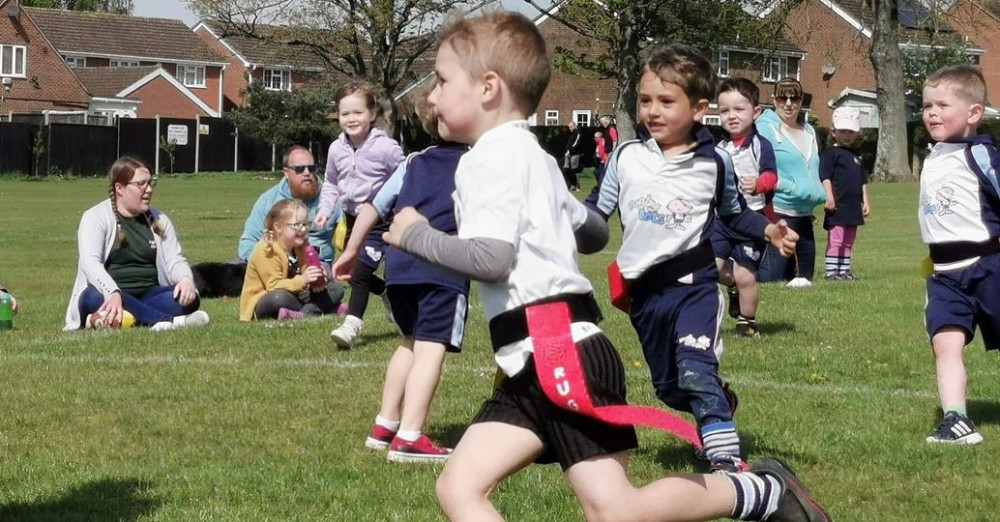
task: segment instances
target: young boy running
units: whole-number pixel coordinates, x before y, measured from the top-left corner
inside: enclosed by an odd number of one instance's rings
[[[719,86],[717,102],[722,124],[729,136],[717,145],[730,155],[740,186],[740,190],[750,211],[763,212],[768,194],[772,192],[778,181],[774,151],[770,141],[756,133],[754,119],[762,113],[759,104],[759,90],[753,82],[744,78],[725,79]],[[756,276],[766,245],[762,240],[745,236],[734,231],[721,220],[715,220],[711,233],[711,240],[719,272],[719,281],[726,287],[729,298],[729,315],[737,320],[735,332],[738,337],[757,337],[756,315],[759,302],[759,296]]]
[[[391,246],[386,253],[386,289],[394,320],[404,337],[387,366],[380,409],[371,433],[366,440],[366,447],[379,451],[388,450],[387,460],[394,462],[432,462],[445,460],[452,451],[433,442],[422,430],[440,378],[446,352],[459,353],[461,349],[467,312],[468,280],[427,264]],[[460,158],[468,150],[468,146],[446,142],[409,156],[398,168],[370,203],[363,203],[354,226],[354,233],[332,269],[335,277],[349,280],[368,234],[379,224],[390,219],[394,208],[412,207],[422,213],[436,230],[452,235],[457,232],[453,202],[454,176]],[[424,97],[417,105],[417,112],[426,131],[437,137],[437,123],[433,108]]]
[[[1000,158],[989,135],[977,133],[987,102],[986,85],[981,71],[973,66],[963,65],[943,68],[926,79],[923,89],[923,123],[935,144],[923,165],[920,181],[919,222],[923,239],[928,245],[934,270],[927,281],[925,324],[934,352],[940,403],[944,416],[936,431],[926,438],[928,443],[978,444],[983,440],[966,411],[966,372],[963,359],[964,349],[973,339],[978,324],[987,350],[1000,350],[1000,193],[997,172],[1000,168]]]
[[[551,75],[543,38],[530,20],[515,13],[495,13],[480,17],[452,20],[442,31],[436,65],[437,83],[430,97],[438,112],[441,137],[472,145],[456,172],[455,208],[460,231],[457,238],[434,231],[412,208],[399,211],[385,240],[433,263],[480,281],[481,302],[490,321],[491,342],[505,378],[477,415],[448,460],[437,486],[438,499],[446,515],[453,520],[485,521],[502,519],[488,498],[500,481],[533,462],[560,462],[588,519],[694,520],[727,517],[779,520],[826,520],[830,519],[785,466],[774,460],[761,461],[758,472],[726,475],[684,475],[663,479],[638,490],[627,479],[628,450],[638,445],[632,426],[613,426],[581,413],[593,404],[600,410],[625,403],[624,367],[614,348],[596,325],[599,315],[590,284],[576,266],[576,252],[598,251],[608,241],[606,224],[567,192],[556,160],[542,151],[525,118],[534,112]],[[579,401],[550,402],[547,383],[575,364],[582,366],[582,383],[565,378],[558,386]],[[536,373],[536,368],[556,369],[553,374]],[[558,359],[559,351],[569,351],[570,357]]]
[[[685,45],[651,47],[642,66],[639,84],[639,120],[649,129],[652,139],[621,145],[608,166],[595,208],[607,219],[619,208],[624,236],[616,261],[630,298],[630,320],[638,334],[658,397],[671,408],[692,412],[699,427],[706,454],[714,470],[733,471],[744,467],[731,405],[718,371],[722,348],[719,331],[722,320],[723,298],[717,284],[718,272],[709,235],[716,215],[738,234],[762,242],[766,239],[782,252],[792,252],[797,236],[781,222],[771,225],[763,215],[747,210],[728,156],[716,149],[712,135],[700,122],[716,93],[716,78],[711,62]]]

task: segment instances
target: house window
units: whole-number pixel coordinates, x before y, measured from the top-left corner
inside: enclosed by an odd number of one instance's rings
[[[766,63],[762,77],[762,81],[767,82],[776,82],[783,78],[788,76],[788,57],[773,57]]]
[[[176,77],[184,85],[188,87],[205,87],[205,66],[178,65],[177,70]]]
[[[573,114],[573,120],[578,127],[590,127],[591,121],[592,111],[588,110],[574,110],[572,114]]]
[[[724,77],[728,77],[730,73],[729,56],[729,50],[721,50],[718,55],[717,68],[717,72],[719,76]]]
[[[545,126],[555,126],[559,124],[559,110],[545,110]]]
[[[69,66],[75,68],[79,68],[86,67],[86,57],[80,56],[72,56],[68,55],[63,57]]]
[[[717,115],[705,115],[702,119],[702,124],[710,126],[721,126],[721,117]]]
[[[291,91],[291,72],[287,70],[269,69],[263,69],[263,85],[266,90],[281,91]]]
[[[0,77],[15,77],[26,78],[26,46],[4,45],[0,45]]]
[[[111,59],[109,63],[109,67],[121,67],[125,68],[132,67],[140,67],[140,62],[136,60],[125,60]]]

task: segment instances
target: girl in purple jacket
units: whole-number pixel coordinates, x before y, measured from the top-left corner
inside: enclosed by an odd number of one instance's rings
[[[372,198],[404,159],[404,154],[398,143],[373,125],[378,109],[374,88],[366,83],[354,81],[338,89],[336,96],[338,104],[339,122],[343,132],[331,145],[327,157],[326,178],[321,190],[319,209],[314,223],[321,229],[339,208],[346,222],[349,237],[361,205]],[[385,295],[385,282],[374,274],[383,256],[385,245],[381,237],[387,226],[373,228],[366,238],[351,277],[351,294],[344,322],[330,333],[332,338],[341,348],[347,349],[352,347],[364,325],[363,317],[368,304],[369,292],[380,295],[386,303],[386,311],[390,310]]]

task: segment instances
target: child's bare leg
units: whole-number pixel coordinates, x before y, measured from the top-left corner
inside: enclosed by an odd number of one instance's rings
[[[490,502],[489,495],[500,481],[533,462],[544,451],[544,445],[537,435],[528,429],[497,422],[484,422],[471,425],[465,433],[447,462],[436,484],[437,499],[446,516],[453,521],[472,521],[476,522],[499,521],[504,520]]]
[[[742,265],[734,264],[733,272],[733,276],[736,285],[739,291],[739,298],[741,313],[744,317],[755,317],[756,315],[759,300],[758,287],[755,273]]]
[[[425,341],[414,341],[412,352],[413,356],[412,365],[405,381],[402,417],[400,427],[401,431],[421,431],[427,416],[432,400],[440,379],[446,348],[443,344]]]
[[[733,270],[727,260],[716,258],[716,263],[719,274],[719,283],[728,287],[735,285]]]
[[[677,475],[658,480],[641,488],[634,487],[627,478],[628,453],[623,452],[590,459],[573,465],[565,472],[581,504],[588,521],[619,520],[647,520],[670,521],[707,520],[732,516],[736,501],[736,492],[732,480],[724,475]]]
[[[936,366],[938,391],[943,412],[959,408],[963,411],[966,407],[966,394],[967,378],[963,358],[966,341],[966,334],[963,329],[955,327],[948,327],[940,330],[933,336],[932,342]]]
[[[383,389],[382,399],[379,416],[385,419],[394,420],[399,420],[401,415],[401,409],[407,377],[411,372],[414,360],[414,342],[412,337],[405,337],[400,345],[393,354],[387,367]]]

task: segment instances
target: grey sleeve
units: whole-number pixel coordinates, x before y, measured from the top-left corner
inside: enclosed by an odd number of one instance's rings
[[[429,224],[424,223],[408,227],[401,240],[403,250],[423,260],[466,278],[488,283],[500,283],[506,281],[512,270],[514,258],[514,245],[500,240],[485,238],[460,239],[456,236],[448,235],[433,228]]]
[[[574,231],[578,252],[584,254],[592,254],[598,252],[604,248],[609,240],[609,231],[606,220],[599,213],[588,207],[587,210],[587,219],[579,228]]]

